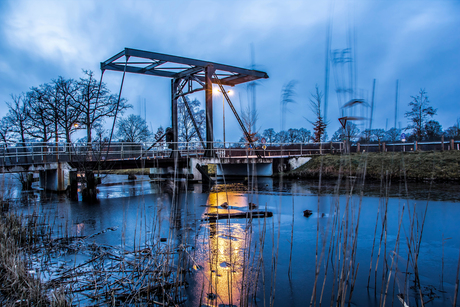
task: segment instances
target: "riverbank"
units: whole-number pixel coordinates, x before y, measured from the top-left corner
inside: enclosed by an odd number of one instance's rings
[[[355,153],[348,155],[327,155],[314,157],[309,161],[300,167],[285,174],[286,177],[293,178],[319,178],[320,173],[323,178],[337,178],[340,176],[358,176],[365,173],[366,179],[374,179],[379,180],[383,177],[387,177],[393,179],[404,179],[416,181],[432,180],[439,181],[460,181],[460,151],[432,152],[396,152],[374,153]]]
[[[15,214],[7,214],[0,217],[0,304],[3,306],[70,306],[62,288],[57,287],[53,289],[42,282],[36,275],[36,271],[31,267],[31,263],[26,260],[30,259],[31,250],[35,248],[34,244],[39,241],[44,234],[40,232],[45,229],[37,224],[35,219],[30,219],[27,224],[23,222],[23,217]],[[45,232],[45,236],[50,234]]]

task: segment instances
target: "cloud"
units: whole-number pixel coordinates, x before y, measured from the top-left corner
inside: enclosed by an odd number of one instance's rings
[[[304,126],[311,129],[303,116],[309,116],[308,98],[317,83],[322,90],[324,83],[326,30],[330,15],[330,1],[263,1],[259,0],[213,1],[97,1],[18,0],[0,2],[0,32],[4,38],[0,43],[0,101],[6,101],[11,93],[18,94],[32,86],[47,82],[60,75],[76,78],[81,77],[81,69],[89,69],[99,73],[99,63],[127,47],[195,58],[250,68],[251,62],[250,44],[254,46],[256,68],[268,72],[270,79],[261,81],[257,91],[257,101],[260,112],[259,124],[263,130],[272,127],[277,130],[279,98],[282,85],[292,79],[298,80],[296,111],[290,114],[290,125],[297,128]],[[400,118],[402,119],[409,98],[424,86],[438,109],[439,119],[445,127],[451,125],[459,114],[445,111],[447,106],[456,106],[460,92],[458,87],[460,63],[457,54],[460,44],[458,37],[460,5],[453,1],[334,1],[332,49],[347,48],[347,32],[351,28],[356,35],[356,58],[358,92],[370,98],[372,79],[377,78],[376,106],[379,116],[374,120],[375,126],[384,127],[386,118],[394,118],[395,81],[400,80]],[[129,75],[122,93],[134,104],[145,98],[153,126],[169,126],[169,80],[155,77]],[[328,117],[330,121],[329,136],[340,126],[336,118],[340,116],[334,82],[331,74]],[[119,90],[121,73],[107,72],[103,79],[115,93]],[[248,102],[244,84],[234,90],[241,92],[242,102]],[[217,122],[219,107],[215,108]]]

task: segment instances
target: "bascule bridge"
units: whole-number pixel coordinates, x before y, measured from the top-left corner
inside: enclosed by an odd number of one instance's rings
[[[247,130],[223,87],[224,86],[233,86],[255,80],[268,78],[267,73],[218,63],[158,53],[127,48],[100,64],[103,73],[108,70],[123,72],[123,76],[120,93],[123,86],[124,78],[126,73],[132,73],[171,78],[171,109],[172,145],[173,153],[178,153],[178,113],[177,104],[178,98],[182,97],[202,143],[205,149],[205,157],[215,157],[215,152],[213,146],[214,137],[213,130],[213,98],[212,85],[217,84],[231,109],[247,139],[251,142],[251,138]],[[205,141],[200,133],[187,102],[185,95],[205,90],[206,132]]]

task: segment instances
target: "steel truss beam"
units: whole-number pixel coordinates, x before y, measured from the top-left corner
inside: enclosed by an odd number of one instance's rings
[[[220,81],[222,85],[228,85],[232,86],[250,81],[268,77],[267,73],[261,71],[246,69],[238,67],[222,64],[206,61],[152,52],[128,48],[124,50],[100,64],[102,72],[106,70],[124,71],[126,66],[126,72],[154,75],[176,79],[194,75],[198,79],[204,83],[205,79],[204,73],[205,69],[208,65],[213,65],[216,71],[230,74],[225,77],[221,77]],[[117,61],[124,56],[147,60],[152,62],[135,62],[134,64]],[[212,84],[218,82],[212,77]],[[166,65],[171,66],[167,69]]]
[[[213,119],[212,84],[218,84],[221,88],[225,85],[230,86],[234,86],[243,83],[263,78],[268,78],[267,73],[260,71],[247,69],[223,64],[164,54],[128,48],[125,49],[101,63],[101,68],[102,72],[108,70],[149,75],[165,77],[171,78],[171,111],[172,116],[171,121],[174,134],[173,141],[173,152],[177,152],[178,130],[177,107],[177,99],[180,97],[184,98],[185,103],[188,108],[187,103],[185,99],[185,95],[200,91],[205,90],[206,120],[206,151],[205,155],[210,157],[215,155],[213,147]],[[233,107],[232,110],[239,121],[241,126],[241,121]],[[223,92],[230,106],[232,106],[227,95]],[[198,84],[198,88],[193,86],[194,82]],[[195,122],[195,129],[199,130]],[[248,141],[251,143],[250,136]],[[248,137],[247,131],[245,134]],[[123,58],[127,60],[122,61]]]

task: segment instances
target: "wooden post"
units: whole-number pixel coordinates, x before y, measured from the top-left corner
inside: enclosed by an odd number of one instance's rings
[[[93,202],[97,200],[97,184],[98,182],[95,177],[93,171],[89,170],[85,172],[85,175],[86,187],[82,189],[82,197],[83,201],[88,202]]]
[[[451,150],[454,150],[454,139],[451,139],[450,141],[450,145],[452,146],[450,146]]]
[[[441,151],[444,151],[444,135],[442,135],[441,138]]]
[[[357,151],[359,154],[360,150],[360,143],[357,143]]]
[[[78,184],[77,171],[70,171],[69,174],[70,187],[69,191],[69,195],[70,199],[74,200],[78,200]]]
[[[386,152],[386,145],[384,141],[383,144],[383,152]]]

